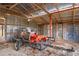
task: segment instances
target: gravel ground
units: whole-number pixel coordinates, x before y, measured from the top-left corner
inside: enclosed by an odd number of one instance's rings
[[[69,52],[62,50],[60,50],[48,47],[45,49],[41,51],[37,50],[39,49],[34,49],[30,47],[21,47],[19,51],[16,51],[14,48],[14,43],[6,43],[8,44],[0,45],[0,56],[79,56],[79,47],[75,47],[75,52]],[[76,44],[72,45],[75,46],[75,45]],[[67,45],[69,44],[64,44]],[[55,44],[55,43],[54,42],[54,44]]]

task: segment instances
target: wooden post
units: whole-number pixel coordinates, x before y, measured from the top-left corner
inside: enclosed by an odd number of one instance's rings
[[[61,22],[62,28],[62,40],[63,38],[63,23],[61,17],[60,11],[59,10],[58,5],[56,5],[56,9],[57,9],[60,20],[62,23]]]
[[[7,18],[5,17],[4,21],[5,33],[5,39],[7,39]]]
[[[56,29],[56,39],[58,39],[58,21],[56,16],[54,14],[55,19]]]
[[[52,14],[49,15],[50,21],[50,36],[52,39]]]
[[[63,34],[63,21],[62,24],[62,39],[64,39]]]
[[[2,26],[2,37],[3,35],[3,24]]]
[[[72,8],[73,6],[72,13],[72,19],[73,29],[74,35],[73,33],[73,38],[75,41],[75,34],[74,36],[75,32],[75,20],[74,22],[75,16],[75,4],[73,2]]]

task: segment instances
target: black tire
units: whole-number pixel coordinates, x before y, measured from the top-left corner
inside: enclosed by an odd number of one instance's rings
[[[41,40],[40,43],[37,44],[37,49],[41,50],[40,51],[46,48],[48,46],[44,45],[43,44],[43,43],[47,43],[47,41],[45,41]]]
[[[30,46],[30,47],[35,48],[36,48],[36,44],[35,43],[31,43]]]
[[[18,41],[16,41],[15,45],[15,49],[17,52],[20,48],[22,44],[22,43],[19,39]]]
[[[16,42],[15,45],[15,50],[18,51],[19,49],[18,43],[19,44],[20,43]]]

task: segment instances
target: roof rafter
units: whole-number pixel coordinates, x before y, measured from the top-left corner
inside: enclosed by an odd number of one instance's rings
[[[39,18],[42,19],[44,23],[48,24],[48,22],[42,17]]]
[[[57,10],[60,20],[62,20],[61,17],[61,15],[59,11],[59,6],[58,8],[57,3],[55,6]]]
[[[29,13],[30,16],[31,14],[21,3],[20,5],[23,9]]]
[[[18,6],[18,3],[13,4],[11,7],[8,8],[10,9],[14,8],[17,4]]]
[[[36,6],[40,9],[47,13],[48,14],[50,14],[44,7],[40,5],[34,4]]]
[[[19,7],[18,9],[19,13],[24,16],[24,17],[28,19],[27,15],[23,13],[23,12],[19,10]]]
[[[21,17],[21,14],[17,12],[16,11],[11,9],[10,11],[8,8],[7,8],[1,5],[0,8],[1,9],[3,9],[7,11],[6,13],[9,13],[15,15],[20,15]]]

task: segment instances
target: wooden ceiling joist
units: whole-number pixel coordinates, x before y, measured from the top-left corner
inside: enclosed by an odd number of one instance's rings
[[[74,8],[69,8],[71,9],[67,9],[55,12],[51,13],[52,14],[60,12],[63,12],[71,10]],[[79,7],[75,7],[74,9],[78,9]]]
[[[42,6],[40,6],[36,4],[33,4],[36,6],[40,9],[47,13],[48,14],[50,13]]]
[[[29,16],[31,14],[29,10],[28,12],[28,8],[27,10],[21,3],[20,5],[23,9],[29,13]]]
[[[10,10],[19,4],[17,3],[14,4],[9,8]]]
[[[62,21],[61,14],[60,14],[58,6],[56,4],[56,9],[57,9],[60,20]]]
[[[2,6],[0,6],[0,10],[2,13],[7,14],[8,13],[12,15],[17,15],[21,16],[21,14],[13,10],[9,10],[9,9]],[[3,11],[4,12],[2,12],[2,11]]]
[[[39,18],[43,20],[42,21],[46,24],[49,24],[48,21],[47,21],[42,17]]]
[[[19,10],[19,7],[18,9],[17,13],[18,12],[26,18],[28,19],[26,14]]]

